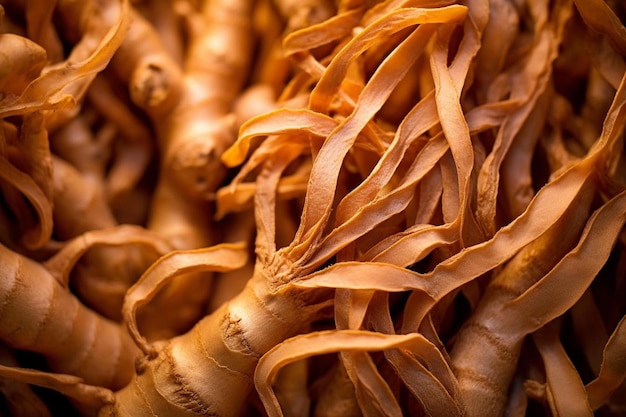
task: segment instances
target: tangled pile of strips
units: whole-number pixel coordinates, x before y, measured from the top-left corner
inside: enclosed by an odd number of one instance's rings
[[[54,416],[286,416],[290,417],[413,416],[622,416],[626,414],[626,154],[624,148],[626,113],[626,4],[619,0],[4,0],[0,2],[0,416]]]

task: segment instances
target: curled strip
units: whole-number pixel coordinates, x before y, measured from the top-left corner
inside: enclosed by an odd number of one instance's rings
[[[130,333],[137,346],[150,358],[154,357],[156,353],[154,349],[140,333],[137,325],[136,314],[138,309],[149,302],[156,294],[162,288],[171,280],[178,276],[193,272],[208,271],[224,272],[233,270],[244,266],[247,260],[247,253],[245,243],[237,244],[222,244],[202,249],[183,251],[173,251],[157,260],[126,293],[123,308],[123,314]]]

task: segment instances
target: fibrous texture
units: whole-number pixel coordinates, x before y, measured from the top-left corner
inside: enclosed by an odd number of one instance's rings
[[[199,416],[617,416],[625,414],[626,344],[626,160],[624,150],[626,115],[626,6],[615,0],[328,1],[250,0],[29,1],[5,0],[0,7],[0,415]]]

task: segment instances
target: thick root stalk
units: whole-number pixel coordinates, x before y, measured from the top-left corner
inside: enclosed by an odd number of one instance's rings
[[[508,397],[508,390],[514,375],[522,349],[524,334],[519,335],[513,330],[509,333],[503,333],[494,329],[493,324],[498,322],[498,317],[506,313],[505,304],[516,298],[539,280],[574,246],[587,219],[593,193],[589,179],[586,185],[561,218],[541,236],[526,246],[502,268],[490,284],[473,314],[458,335],[451,353],[451,358],[459,383],[468,416],[499,416],[504,412]]]
[[[195,416],[199,414],[210,416],[239,416],[250,392],[254,371],[260,357],[278,343],[295,334],[308,322],[306,313],[292,314],[303,309],[298,299],[270,291],[264,277],[257,272],[243,292],[200,321],[187,333],[165,342],[158,342],[152,346],[154,352],[138,364],[138,373],[128,386],[117,393],[115,405],[103,408],[99,416]]]
[[[81,377],[90,384],[118,389],[127,384],[133,372],[133,363],[138,351],[125,329],[119,324],[104,318],[85,307],[40,264],[0,246],[0,270],[2,274],[0,293],[2,297],[0,301],[0,314],[3,318],[0,322],[0,338],[13,348],[31,351],[44,355],[53,371],[74,374]]]

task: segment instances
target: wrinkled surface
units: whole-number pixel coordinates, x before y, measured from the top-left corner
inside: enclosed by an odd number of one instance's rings
[[[301,1],[281,0],[179,0],[31,1],[6,0],[0,3],[0,253],[0,400],[0,415],[95,415],[158,415],[381,416],[617,416],[626,414],[626,251],[626,158],[623,150],[626,113],[626,6],[613,0],[372,0]],[[27,384],[44,386],[65,395],[61,406],[57,394],[31,390]],[[49,328],[69,347],[67,353],[55,348]],[[106,354],[129,344],[124,354]],[[81,363],[99,363],[87,373]]]

